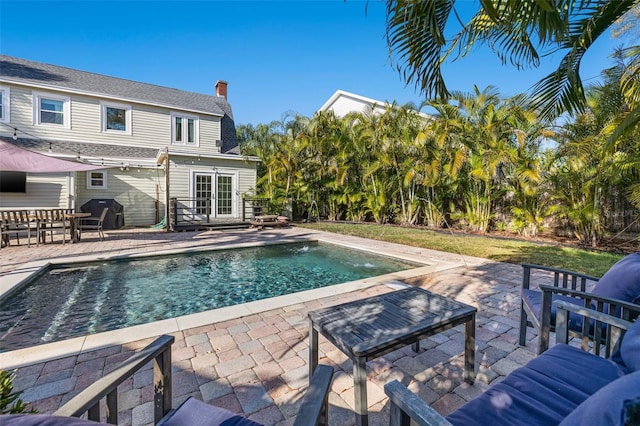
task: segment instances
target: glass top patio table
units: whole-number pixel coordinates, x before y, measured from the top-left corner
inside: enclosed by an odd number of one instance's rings
[[[415,351],[419,350],[419,341],[431,335],[436,334],[461,324],[465,323],[465,357],[464,378],[469,384],[475,381],[474,359],[475,355],[475,320],[476,308],[417,287],[412,287],[309,312],[308,314],[310,325],[309,341],[310,351],[309,358],[310,378],[318,363],[318,332],[322,335],[353,361],[356,421],[357,426],[368,425],[366,383],[366,362],[403,347],[412,344]]]

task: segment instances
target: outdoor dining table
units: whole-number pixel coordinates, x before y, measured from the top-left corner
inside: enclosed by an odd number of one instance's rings
[[[76,212],[74,213],[65,213],[64,216],[67,219],[69,219],[70,227],[71,238],[70,239],[71,243],[76,243],[80,241],[80,228],[79,223],[81,218],[89,217],[91,216],[91,212]]]
[[[318,364],[318,332],[351,359],[353,366],[356,425],[361,426],[368,425],[368,412],[366,382],[366,362],[408,345],[412,344],[415,352],[419,351],[419,340],[465,323],[464,380],[471,384],[475,381],[474,359],[475,355],[475,322],[476,308],[417,287],[412,287],[309,312],[309,378]]]

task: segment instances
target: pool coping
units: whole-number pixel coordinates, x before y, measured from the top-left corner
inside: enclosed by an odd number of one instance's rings
[[[0,284],[0,298],[7,296],[25,284],[35,274],[42,273],[49,265],[66,264],[102,260],[111,260],[231,249],[300,242],[321,242],[332,244],[424,265],[418,267],[392,273],[300,292],[240,304],[105,332],[92,334],[7,352],[0,352],[0,367],[9,370],[24,366],[92,351],[114,345],[119,345],[215,323],[226,321],[275,309],[294,306],[305,302],[359,290],[382,284],[393,284],[408,279],[461,266],[461,263],[429,258],[425,259],[422,255],[403,252],[385,251],[356,243],[342,241],[317,235],[309,238],[283,238],[276,241],[254,241],[220,245],[216,244],[187,248],[170,249],[153,252],[121,254],[110,256],[83,255],[71,258],[58,258],[29,262],[9,277],[5,277]]]

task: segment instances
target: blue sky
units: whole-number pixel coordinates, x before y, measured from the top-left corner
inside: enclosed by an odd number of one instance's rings
[[[289,111],[310,116],[338,89],[383,101],[419,104],[424,98],[412,87],[407,87],[390,63],[385,38],[385,4],[378,1],[333,0],[317,1],[108,1],[0,1],[0,53],[8,55],[138,81],[213,95],[216,80],[228,80],[228,95],[237,124],[256,124],[279,120]],[[481,89],[489,85],[496,85],[504,97],[524,92],[556,66],[560,56],[555,55],[545,60],[539,69],[523,71],[501,65],[498,59],[486,49],[480,49],[465,59],[444,65],[445,78],[450,90],[470,92],[475,84]],[[583,61],[582,75],[585,80],[596,76],[612,63],[608,57],[619,42],[606,36],[599,40]],[[473,2],[457,2],[463,14],[468,11]]]

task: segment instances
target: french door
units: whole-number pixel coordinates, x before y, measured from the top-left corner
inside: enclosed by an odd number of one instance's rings
[[[204,173],[196,172],[193,176],[193,195],[195,199],[194,205],[195,215],[201,219],[205,219],[207,215],[211,218],[222,217],[232,217],[234,213],[234,175],[222,173]]]

